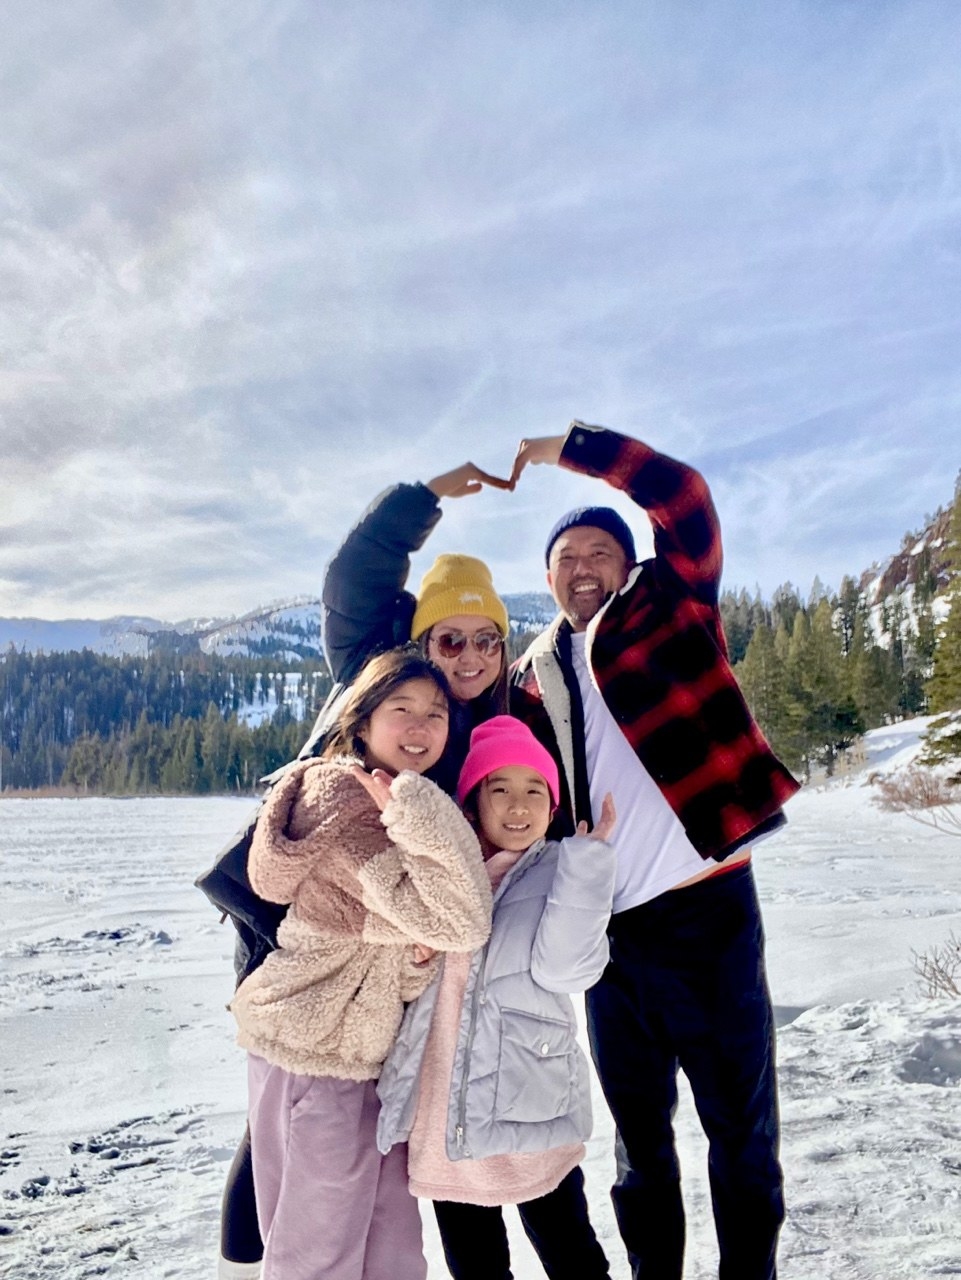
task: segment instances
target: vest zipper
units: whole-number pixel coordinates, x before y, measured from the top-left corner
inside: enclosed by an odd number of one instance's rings
[[[468,1084],[470,1059],[476,1030],[477,1014],[488,952],[488,944],[485,944],[480,963],[471,1002],[471,1010],[458,1100],[457,1121],[455,1127],[455,1143],[459,1151],[464,1149],[466,1120],[466,1096]]]

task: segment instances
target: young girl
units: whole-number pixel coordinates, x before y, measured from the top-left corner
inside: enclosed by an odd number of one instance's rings
[[[424,991],[438,962],[422,949],[470,951],[487,939],[492,897],[476,838],[453,802],[421,774],[440,759],[447,737],[448,705],[444,677],[429,661],[409,650],[394,650],[371,661],[355,683],[322,759],[299,762],[271,792],[258,821],[249,856],[250,883],[265,900],[291,905],[278,930],[278,948],[240,985],[231,1006],[239,1026],[238,1043],[249,1050],[249,1111],[258,1220],[265,1243],[263,1280],[425,1280],[418,1207],[407,1188],[405,1152],[381,1158],[374,1141],[378,1107],[374,1084],[401,1020],[403,1005]]]
[[[472,956],[447,955],[440,979],[409,1008],[377,1086],[382,1108],[378,1129],[379,1150],[392,1153],[393,1144],[409,1141],[409,1186],[414,1195],[432,1198],[448,1265],[454,1280],[510,1280],[510,1258],[500,1205],[517,1204],[523,1225],[551,1280],[599,1280],[610,1273],[589,1221],[580,1164],[591,1125],[589,1067],[576,1039],[575,1016],[569,992],[582,991],[597,981],[608,960],[606,932],[614,886],[614,851],[606,842],[616,819],[609,794],[592,837],[583,822],[575,836],[558,843],[544,840],[558,796],[558,771],[553,759],[519,720],[500,715],[474,729],[456,793],[478,834],[495,897],[491,940]]]

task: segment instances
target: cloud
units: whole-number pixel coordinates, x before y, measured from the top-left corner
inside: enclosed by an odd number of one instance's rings
[[[9,16],[0,58],[0,290],[0,613],[238,613],[266,598],[318,589],[324,559],[373,494],[394,480],[426,478],[465,459],[505,470],[520,436],[558,433],[573,416],[608,423],[702,467],[720,497],[731,584],[833,581],[896,548],[905,529],[950,496],[956,467],[961,89],[954,66],[961,15],[936,0],[856,6],[728,1],[645,7],[625,2],[449,6],[430,0],[320,7],[305,0],[244,0],[154,11],[122,0],[80,0],[55,14],[34,5]],[[542,536],[560,509],[597,496],[597,484],[558,472],[528,476],[518,494],[451,503],[436,537],[486,556],[507,590],[540,584]]]

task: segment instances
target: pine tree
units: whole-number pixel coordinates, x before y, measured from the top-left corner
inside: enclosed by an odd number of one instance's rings
[[[796,765],[791,734],[791,720],[783,659],[778,655],[774,634],[769,625],[765,624],[755,628],[742,661],[733,669],[751,711],[775,752],[790,765]]]
[[[229,729],[216,705],[211,701],[201,727],[200,751],[202,762],[202,772],[203,790],[210,792],[223,791],[226,787],[229,744]]]
[[[893,667],[889,651],[876,644],[867,633],[865,620],[860,616],[855,619],[850,649],[845,660],[848,667],[848,686],[850,694],[867,728],[876,727],[895,717],[898,708],[899,682]]]
[[[783,624],[789,636],[792,632],[798,612],[803,610],[803,605],[798,591],[791,583],[780,585],[775,591],[772,600],[771,610],[772,614],[772,624],[777,632],[778,627]]]
[[[937,591],[938,581],[933,567],[930,547],[925,544],[917,555],[913,602],[917,638],[916,645],[920,668],[926,680],[931,677],[934,653],[937,645],[937,630],[933,606]]]
[[[753,634],[752,603],[745,590],[741,589],[737,595],[731,592],[724,592],[719,602],[719,607],[728,648],[728,655],[731,665],[735,666],[744,658]]]
[[[64,770],[63,781],[67,786],[75,786],[84,794],[99,790],[103,764],[102,755],[102,742],[98,735],[86,734],[76,740]]]
[[[812,618],[810,659],[808,670],[812,734],[816,748],[830,775],[838,754],[849,747],[865,728],[850,690],[849,675],[845,668],[843,643],[834,626],[834,609],[827,596],[822,596]]]
[[[961,644],[961,472],[955,483],[954,499],[949,526],[947,557],[949,569],[948,613],[939,629],[938,641],[934,653],[931,676],[927,688],[931,710],[945,715],[932,723],[925,737],[924,762],[931,764],[957,760],[961,755]]]
[[[183,722],[182,730],[177,748],[176,755],[180,789],[187,794],[194,794],[206,790],[200,746],[200,734],[196,720],[188,719]]]
[[[866,612],[861,592],[857,583],[851,576],[846,575],[842,580],[838,598],[838,623],[844,655],[849,655],[853,644],[857,626],[861,622],[862,636],[866,625]]]
[[[935,712],[947,712],[961,709],[961,473],[955,485],[955,495],[949,527],[947,554],[949,567],[948,614],[940,628],[933,660],[933,669],[928,689],[931,710]]]

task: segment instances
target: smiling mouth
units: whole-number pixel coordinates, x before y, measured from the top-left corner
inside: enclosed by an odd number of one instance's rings
[[[427,750],[426,746],[411,744],[400,744],[400,749],[406,753],[410,754],[419,755],[426,754]]]
[[[591,581],[589,582],[583,582],[576,585],[571,590],[573,595],[599,592],[602,590],[600,582]]]

